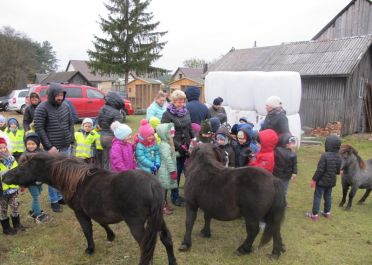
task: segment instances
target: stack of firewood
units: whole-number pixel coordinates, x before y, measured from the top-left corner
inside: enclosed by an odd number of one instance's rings
[[[338,121],[336,122],[332,122],[328,123],[326,127],[324,128],[317,127],[311,131],[311,136],[318,137],[324,137],[330,135],[335,135],[340,136],[341,134],[342,125],[340,121],[339,123]]]

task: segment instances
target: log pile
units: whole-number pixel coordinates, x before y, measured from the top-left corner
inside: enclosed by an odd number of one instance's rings
[[[325,137],[331,135],[333,135],[340,136],[341,134],[342,125],[341,122],[337,121],[335,122],[331,122],[327,124],[325,128],[322,128],[318,127],[312,130],[310,134],[311,136],[318,137]]]

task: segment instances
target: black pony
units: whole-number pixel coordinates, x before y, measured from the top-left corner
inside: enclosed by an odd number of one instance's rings
[[[340,154],[342,159],[342,163],[341,168],[343,172],[342,177],[342,182],[343,196],[339,206],[342,207],[346,201],[346,197],[350,186],[351,186],[351,190],[349,193],[349,199],[347,204],[346,209],[350,209],[352,205],[352,201],[358,189],[366,189],[365,193],[358,203],[360,204],[364,202],[369,195],[372,189],[372,159],[365,162],[362,159],[358,154],[358,153],[352,146],[348,145],[342,145],[340,150]]]
[[[136,170],[120,173],[113,173],[106,170],[91,167],[80,160],[60,155],[53,157],[45,153],[39,153],[34,155],[24,156],[21,160],[19,166],[7,172],[3,178],[4,183],[26,186],[32,185],[36,182],[46,183],[61,191],[67,204],[73,209],[85,235],[88,246],[85,252],[91,255],[95,249],[93,238],[92,219],[101,225],[106,230],[108,241],[114,241],[115,233],[110,229],[109,224],[119,223],[123,220],[127,223],[133,236],[140,246],[141,255],[139,264],[147,265],[152,261],[158,233],[160,231],[160,238],[166,249],[170,265],[177,265],[173,250],[173,245],[170,233],[163,218],[162,212],[164,195],[159,182],[153,175],[140,170]]]
[[[282,241],[280,229],[285,212],[285,197],[283,188],[279,180],[267,171],[262,169],[253,167],[231,168],[223,167],[225,155],[222,150],[217,147],[210,144],[202,144],[194,149],[191,154],[190,163],[186,172],[186,180],[184,189],[186,205],[186,230],[183,242],[179,250],[184,251],[189,250],[191,246],[191,235],[193,227],[197,214],[198,208],[203,209],[205,223],[201,233],[204,237],[210,237],[210,224],[212,218],[223,221],[228,221],[236,219],[242,216],[245,218],[247,237],[244,242],[237,250],[241,254],[251,253],[252,249],[252,245],[259,231],[259,221],[264,221],[266,225],[261,241],[260,246],[265,245],[272,237],[274,242],[273,246],[272,257],[277,258],[285,251]]]

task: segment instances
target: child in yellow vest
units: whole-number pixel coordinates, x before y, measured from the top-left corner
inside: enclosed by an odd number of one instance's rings
[[[0,208],[0,219],[4,235],[13,235],[17,233],[17,231],[23,230],[25,228],[20,223],[18,195],[18,190],[19,186],[15,185],[7,185],[1,181]],[[10,169],[15,168],[17,165],[15,158],[11,155],[8,149],[7,142],[5,138],[0,138],[0,173],[1,177]],[[11,216],[13,227],[13,229],[10,225],[10,221],[8,215],[8,207],[10,207],[12,212]]]
[[[6,134],[12,146],[12,153],[17,162],[19,158],[25,150],[24,141],[24,130],[19,128],[19,123],[16,118],[12,118],[8,119],[8,127],[5,131]]]
[[[83,159],[87,163],[93,163],[93,146],[96,141],[97,137],[97,133],[93,131],[92,132],[93,126],[93,120],[89,118],[85,118],[82,123],[81,128],[81,129],[74,134],[75,137],[74,156]]]

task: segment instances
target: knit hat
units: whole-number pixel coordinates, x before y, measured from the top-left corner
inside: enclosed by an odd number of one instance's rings
[[[213,105],[218,106],[220,106],[222,104],[223,100],[223,98],[219,97],[218,97],[214,99],[213,104]]]
[[[216,137],[217,142],[219,140],[220,140],[224,142],[224,146],[225,145],[228,143],[228,137],[227,139],[226,135],[222,134],[217,134]]]
[[[196,123],[192,123],[191,126],[192,130],[194,134],[194,135],[198,135],[201,129],[201,126],[200,125]]]
[[[40,137],[34,132],[30,132],[26,134],[24,141],[25,145],[27,144],[27,141],[32,141],[36,144],[39,149],[40,145],[40,142],[41,144]]]
[[[0,122],[6,123],[6,118],[2,115],[0,115]]]
[[[156,128],[160,123],[160,122],[159,118],[155,117],[151,117],[149,120],[149,122],[152,128],[155,129],[156,129]]]
[[[236,135],[237,135],[239,126],[238,124],[234,124],[231,128],[231,134]]]
[[[227,128],[223,126],[222,126],[217,130],[216,134],[221,134],[228,138],[230,137],[230,133],[228,129],[229,128]]]
[[[111,126],[110,127],[113,132],[115,137],[120,140],[123,140],[129,136],[132,132],[131,128],[128,125],[120,123],[121,122],[115,121],[111,124]]]
[[[7,142],[5,138],[0,137],[0,144],[4,144],[7,145]]]
[[[84,119],[81,124],[81,128],[83,129],[83,125],[86,123],[90,123],[92,126],[93,128],[94,123],[92,119],[90,118],[84,118]]]
[[[9,119],[8,120],[8,126],[10,126],[12,124],[16,124],[18,128],[19,124],[16,118],[11,118]]]
[[[218,117],[220,121],[221,124],[225,123],[226,121],[227,123],[227,118],[226,114],[222,113],[218,113],[216,117]]]
[[[149,122],[145,119],[142,119],[140,123],[141,124],[138,130],[139,134],[144,140],[151,135],[155,134],[154,133],[154,129],[150,126]]]
[[[273,108],[281,107],[282,105],[282,100],[277,96],[270,96],[266,101],[266,105],[269,106]]]
[[[211,129],[213,133],[216,133],[219,128],[221,125],[220,119],[217,117],[213,117],[211,118],[210,119]]]

